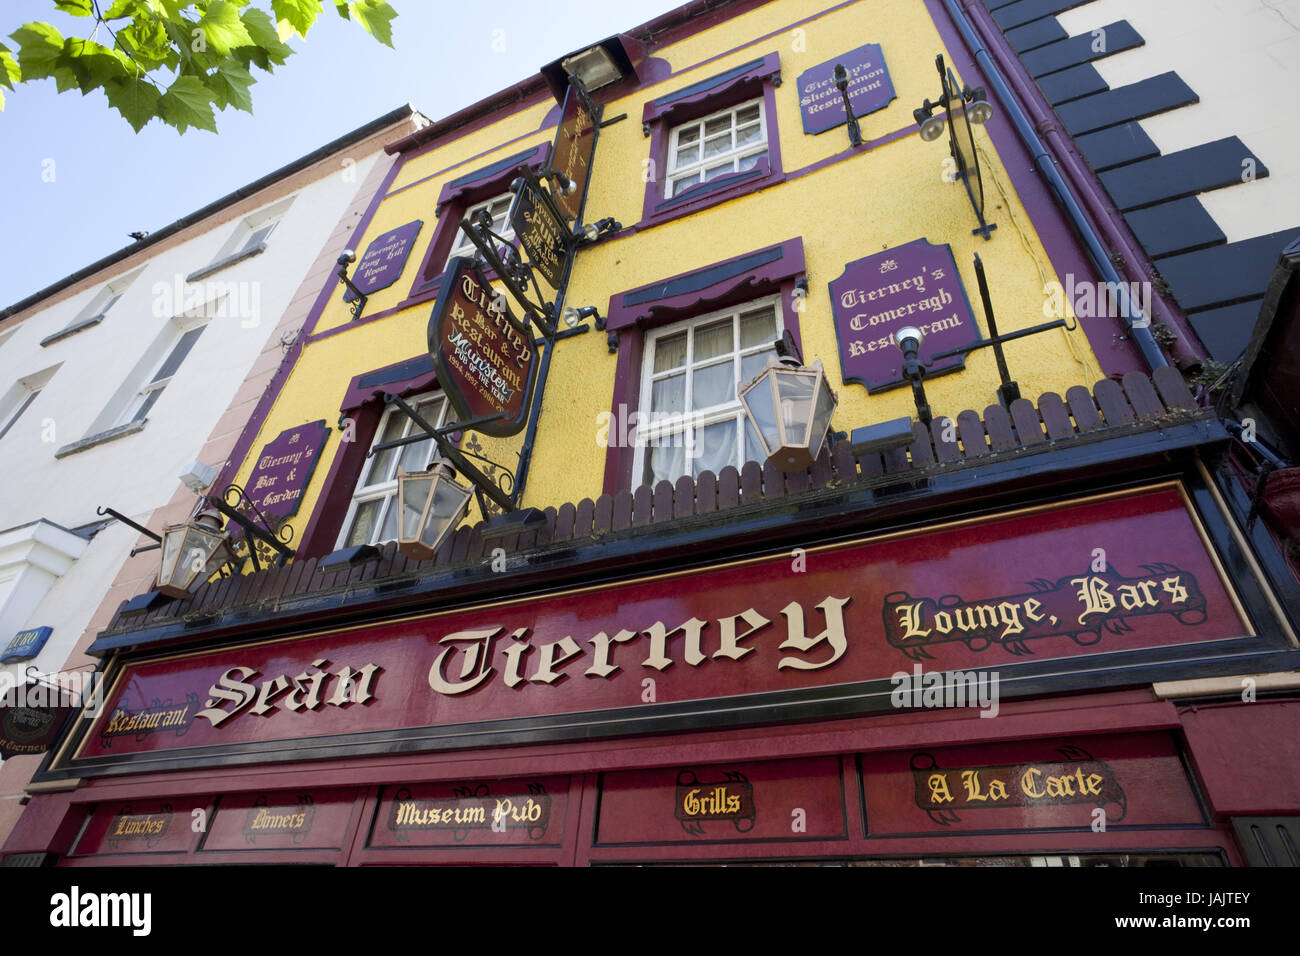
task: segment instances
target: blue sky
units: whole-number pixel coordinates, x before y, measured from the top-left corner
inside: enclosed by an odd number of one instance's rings
[[[231,109],[217,115],[218,134],[192,129],[182,135],[154,120],[137,135],[101,94],[57,93],[52,79],[7,90],[0,125],[0,308],[6,307],[130,243],[130,231],[154,231],[407,102],[436,120],[537,72],[538,67],[566,53],[649,20],[680,5],[683,0],[548,0],[389,0],[400,16],[394,22],[394,50],[383,46],[327,8],[306,41],[292,40],[296,54],[269,76],[254,68],[253,116]],[[88,36],[93,21],[57,13],[52,0],[6,0],[0,7],[0,33],[11,48],[10,33],[32,19],[52,23],[66,35]]]

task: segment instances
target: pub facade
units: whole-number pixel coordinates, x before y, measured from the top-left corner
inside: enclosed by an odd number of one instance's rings
[[[1173,345],[1152,332],[1149,292],[1116,272],[1092,214],[1048,174],[971,22],[957,4],[735,2],[685,7],[557,58],[528,80],[388,145],[394,161],[315,300],[293,361],[283,364],[185,534],[164,551],[154,586],[126,602],[89,648],[100,661],[100,694],[67,727],[36,775],[3,862],[62,866],[244,863],[598,865],[674,864],[1207,866],[1278,862],[1300,806],[1297,579],[1287,563],[1285,523],[1259,509],[1235,453],[1260,439],[1188,380],[1207,353],[1192,334]],[[1295,310],[1296,285],[1278,282],[1273,311]]]

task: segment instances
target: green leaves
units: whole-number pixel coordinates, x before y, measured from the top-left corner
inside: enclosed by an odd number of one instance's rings
[[[277,22],[285,22],[299,35],[305,38],[306,34],[322,11],[322,0],[271,0],[271,7]]]
[[[183,132],[193,127],[216,132],[215,111],[230,107],[252,113],[252,65],[269,73],[295,53],[284,41],[293,35],[305,36],[320,16],[326,3],[333,2],[338,14],[353,21],[382,44],[392,47],[392,21],[397,15],[386,0],[111,0],[52,0],[62,13],[96,20],[87,38],[64,38],[54,26],[39,22],[27,23],[9,35],[17,49],[0,44],[0,90],[52,77],[59,92],[103,90],[110,103],[137,132],[155,118]]]
[[[117,109],[135,131],[139,132],[147,122],[158,114],[161,95],[155,86],[146,80],[128,77],[121,80],[111,81],[104,86],[104,90],[111,106]]]
[[[353,18],[370,34],[377,40],[387,46],[393,48],[391,22],[398,15],[385,0],[356,0],[347,5]]]
[[[229,56],[233,48],[253,44],[252,39],[239,15],[238,8],[228,0],[212,0],[198,26],[209,48],[219,56]]]
[[[160,101],[161,118],[182,133],[191,126],[217,132],[211,102],[211,95],[202,80],[195,76],[180,76],[169,88]]]

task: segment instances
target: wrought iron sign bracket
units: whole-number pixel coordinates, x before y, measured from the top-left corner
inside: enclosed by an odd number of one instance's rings
[[[218,495],[208,496],[207,503],[243,529],[248,539],[244,543],[256,571],[263,570],[258,555],[259,545],[276,553],[276,565],[281,566],[296,554],[287,544],[293,537],[293,528],[284,521],[276,528],[256,506],[240,485],[230,484]],[[249,513],[255,515],[259,524],[255,524],[249,517]]]
[[[133,557],[140,553],[155,550],[161,548],[161,536],[141,525],[112,508],[104,507],[97,507],[96,514],[100,516],[108,515],[125,524],[151,539],[155,544],[133,548],[128,555]]]
[[[534,316],[548,338],[554,335],[556,328],[554,305],[550,303],[535,303],[529,299],[525,290],[529,282],[536,288],[536,283],[531,274],[531,268],[519,258],[510,242],[497,234],[484,224],[462,219],[459,227],[475,246],[484,262],[493,270],[525,312],[524,321],[526,325]],[[511,261],[507,265],[492,247],[491,238],[499,242],[508,250],[507,256]]]
[[[513,472],[501,465],[473,452],[458,448],[449,441],[448,436],[457,432],[472,430],[477,426],[502,419],[501,414],[471,419],[436,428],[429,423],[401,397],[393,394],[385,394],[385,402],[402,410],[423,433],[373,446],[367,457],[385,450],[431,439],[438,448],[439,455],[475,486],[482,512],[486,518],[490,514],[483,501],[484,495],[505,512],[514,511],[518,505],[514,494],[515,476]],[[489,464],[493,472],[501,472],[497,483],[470,461],[471,457]],[[501,487],[500,479],[508,479],[509,492]]]
[[[998,334],[997,325],[982,261],[977,252],[974,257],[974,265],[977,276],[984,313],[989,331],[989,336],[956,348],[932,355],[929,366],[943,358],[961,355],[987,347],[993,348],[1001,383],[998,389],[999,398],[1004,406],[1009,408],[1011,402],[1021,397],[1018,383],[1011,379],[1002,346],[1005,342],[1058,328],[1072,331],[1077,328],[1077,322],[1073,324],[1061,319],[1005,334]]]

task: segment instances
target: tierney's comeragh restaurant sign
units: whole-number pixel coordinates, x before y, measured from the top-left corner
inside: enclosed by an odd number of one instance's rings
[[[890,707],[891,676],[924,659],[933,670],[980,669],[1012,677],[1020,664],[1053,662],[1054,672],[1119,665],[1095,656],[1142,649],[1187,655],[1189,645],[1252,637],[1180,486],[1171,483],[958,523],[681,573],[329,632],[127,664],[116,674],[103,711],[76,745],[70,763],[79,772],[174,758],[211,761],[256,750],[265,759],[299,758],[343,734],[358,749],[467,747],[496,733],[566,736],[644,730],[682,704],[696,702],[687,710],[744,711],[750,720],[783,719],[793,702],[832,697],[863,712]],[[726,809],[722,795],[700,789],[699,799]],[[1085,767],[1084,786],[1105,773]],[[727,785],[728,800],[744,788]]]

